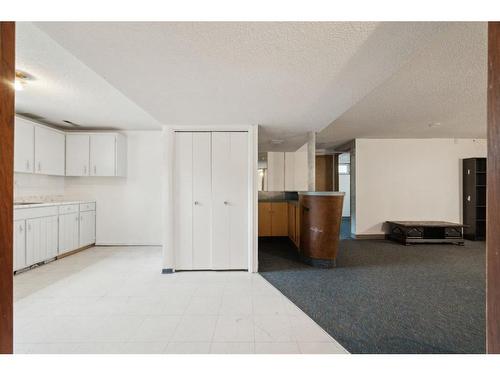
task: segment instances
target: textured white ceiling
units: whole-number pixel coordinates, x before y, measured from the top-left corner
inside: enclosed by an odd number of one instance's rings
[[[132,129],[143,128],[148,129],[159,128],[160,124],[152,117],[91,69],[80,61],[31,23],[20,22],[16,24],[16,68],[27,72],[36,78],[27,84],[24,90],[16,92],[16,112],[37,119],[42,122],[59,126],[64,126],[63,120],[68,120],[86,127]]]
[[[18,24],[18,59],[20,67],[37,76],[40,89],[30,88],[18,95],[18,110],[44,115],[51,120],[66,119],[85,125],[140,129],[157,127],[161,124],[189,125],[260,124],[260,150],[292,150],[304,143],[306,131],[318,131],[332,124],[328,130],[319,134],[319,140],[327,146],[357,136],[423,136],[412,126],[424,117],[443,122],[442,135],[453,137],[460,126],[446,128],[452,111],[460,107],[461,114],[454,116],[476,124],[477,114],[470,103],[483,100],[477,96],[477,67],[483,60],[484,24],[327,22],[323,23],[174,22],[170,23],[52,23]],[[446,91],[455,98],[447,98],[443,104],[436,103]],[[273,138],[286,140],[282,145],[272,146],[270,142]],[[451,70],[456,73],[471,72],[459,77],[447,73]],[[474,91],[463,94],[459,90],[473,87]],[[458,59],[462,67],[454,69]],[[455,82],[467,80],[467,84]]]
[[[339,145],[354,138],[486,138],[487,45],[487,23],[455,23],[439,34],[421,51],[415,54],[412,59],[391,77],[338,118],[329,126],[317,135],[317,140],[322,148]],[[439,126],[428,126],[438,122]]]
[[[448,25],[437,23],[387,23],[339,22],[317,23],[225,23],[38,23],[37,25],[65,48],[162,123],[179,125],[246,124],[262,124],[261,145],[265,148],[270,138],[279,138],[287,140],[281,147],[298,147],[303,140],[305,131],[322,129],[405,63],[414,51],[430,40],[434,34]]]

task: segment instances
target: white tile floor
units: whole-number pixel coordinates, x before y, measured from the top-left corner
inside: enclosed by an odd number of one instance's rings
[[[15,276],[15,353],[24,353],[346,353],[345,349],[261,276],[244,272],[183,272],[167,275],[160,274],[161,249],[152,247],[95,247],[74,255]]]

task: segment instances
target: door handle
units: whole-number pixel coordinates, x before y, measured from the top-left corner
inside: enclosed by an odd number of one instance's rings
[[[199,202],[198,201],[194,201],[194,205],[199,205]]]
[[[229,202],[228,201],[224,201],[224,205],[229,205]]]

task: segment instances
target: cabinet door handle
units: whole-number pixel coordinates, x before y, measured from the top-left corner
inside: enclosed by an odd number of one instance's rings
[[[19,227],[19,232],[23,233],[21,232],[23,232],[23,228],[21,224]]]
[[[199,202],[198,201],[194,201],[194,205],[199,205]]]
[[[40,173],[41,169],[41,162],[38,162],[38,170]]]
[[[85,164],[83,167],[83,174],[86,175],[87,173],[87,169]]]
[[[26,162],[26,170],[28,170],[29,172],[30,167],[30,163],[28,159]]]
[[[224,205],[229,205],[229,202],[228,201],[224,201]]]
[[[96,175],[96,165],[94,165],[94,175]]]

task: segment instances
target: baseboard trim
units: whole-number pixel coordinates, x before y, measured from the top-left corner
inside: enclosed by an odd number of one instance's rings
[[[58,255],[55,259],[60,259],[73,255],[77,253],[85,250],[95,246],[95,244],[91,244],[86,246],[67,252],[63,254]]]
[[[94,246],[107,247],[119,247],[117,246],[124,247],[131,247],[135,246],[140,247],[160,247],[163,245],[161,244],[153,244],[149,243],[145,244],[140,244],[120,243],[99,243],[99,242],[94,245]]]
[[[377,240],[386,239],[386,235],[384,234],[355,234],[351,233],[351,237],[352,239],[361,240]]]

